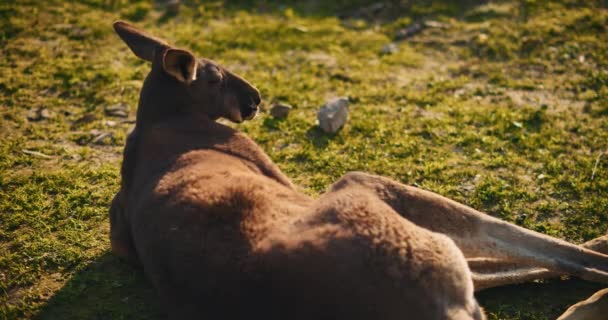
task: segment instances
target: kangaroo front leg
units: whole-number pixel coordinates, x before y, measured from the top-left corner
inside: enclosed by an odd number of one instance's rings
[[[111,249],[113,253],[133,265],[139,266],[139,260],[132,240],[130,228],[123,205],[123,195],[121,190],[120,192],[116,194],[112,201],[109,214],[110,216],[110,235]]]
[[[403,217],[420,226],[435,232],[442,233],[452,238],[466,257],[486,257],[526,266],[542,268],[562,274],[569,274],[588,280],[608,283],[608,256],[529,230],[513,225],[431,192],[404,185],[389,179],[362,173],[349,173],[332,186],[332,191],[347,188],[364,188],[367,192],[372,192],[389,205]]]

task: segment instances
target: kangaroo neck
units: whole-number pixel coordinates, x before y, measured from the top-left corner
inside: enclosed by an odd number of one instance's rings
[[[184,87],[179,85],[172,79],[161,74],[161,71],[153,67],[151,71],[144,81],[141,91],[138,105],[136,123],[137,127],[142,128],[164,121],[175,116],[184,115],[188,109],[188,105],[190,98],[190,94]]]

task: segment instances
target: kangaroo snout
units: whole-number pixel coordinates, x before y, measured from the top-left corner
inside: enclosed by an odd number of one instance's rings
[[[248,107],[242,108],[241,112],[244,120],[250,120],[254,118],[257,115],[258,111],[258,107],[257,105],[252,103]]]
[[[261,102],[261,98],[258,90],[254,88],[255,92],[253,96],[251,97],[252,101],[251,102],[248,106],[249,110],[247,110],[243,111],[244,119],[250,120],[256,116],[259,110],[259,105]]]
[[[261,96],[259,90],[247,81],[237,75],[231,74],[230,77],[230,81],[234,87],[239,97],[237,99],[239,103],[240,112],[243,120],[248,120],[253,119],[257,115],[261,101]]]

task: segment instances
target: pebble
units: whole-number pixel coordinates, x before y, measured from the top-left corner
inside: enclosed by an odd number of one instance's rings
[[[119,117],[123,118],[127,118],[129,114],[129,110],[128,105],[120,103],[121,104],[117,104],[106,107],[104,111],[107,116]]]
[[[424,25],[418,22],[415,23],[405,28],[401,29],[396,32],[395,39],[398,40],[403,40],[411,37],[420,32],[424,29]]]
[[[55,113],[46,108],[42,108],[38,107],[40,108],[33,108],[28,111],[27,115],[27,119],[30,121],[38,121],[42,120],[51,119],[55,117]]]
[[[399,50],[398,46],[394,43],[391,42],[383,47],[380,52],[380,53],[385,55],[388,54],[392,54],[398,52]]]
[[[279,104],[274,104],[271,108],[269,112],[273,117],[278,119],[282,119],[287,117],[292,108],[292,106],[285,104],[277,103]]]

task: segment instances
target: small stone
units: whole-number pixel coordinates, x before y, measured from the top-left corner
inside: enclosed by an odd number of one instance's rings
[[[40,117],[43,119],[50,119],[55,117],[55,115],[52,111],[48,110],[50,109],[42,108],[39,113],[40,113]]]
[[[329,77],[332,79],[338,80],[343,82],[356,83],[360,81],[354,79],[347,74],[339,72],[335,73],[334,73]]]
[[[386,45],[381,49],[380,53],[384,55],[391,54],[398,52],[399,50],[398,46],[394,43],[390,43]]]
[[[69,35],[72,39],[76,39],[81,40],[86,38],[92,34],[93,32],[89,29],[87,29],[83,27],[75,27],[70,30],[70,34]]]
[[[479,34],[478,34],[476,39],[478,44],[484,44],[488,41],[489,37],[487,34],[481,33]]]
[[[92,130],[90,134],[94,137],[93,138],[90,143],[93,144],[100,145],[104,145],[111,144],[113,139],[113,133],[111,132],[104,132],[97,130]]]
[[[323,131],[327,133],[334,133],[338,131],[346,122],[348,117],[348,109],[349,101],[346,97],[342,97],[330,101],[321,107],[317,114],[317,118],[320,126]]]
[[[293,27],[292,28],[292,29],[301,33],[305,33],[309,32],[308,28],[307,28],[303,26],[295,26]]]
[[[107,116],[112,116],[116,117],[127,118],[129,114],[128,107],[128,105],[124,104],[117,104],[110,106],[106,107],[104,111]]]
[[[424,22],[424,26],[428,28],[432,28],[445,29],[449,28],[449,25],[444,23],[439,22],[434,20],[428,20]]]
[[[41,120],[40,115],[38,112],[38,108],[33,108],[35,109],[30,109],[27,113],[27,119],[30,121],[39,121]]]
[[[108,127],[112,127],[116,126],[117,122],[116,124],[116,121],[108,120],[106,121],[104,121],[103,124]]]
[[[93,122],[97,120],[97,116],[95,114],[89,113],[80,117],[74,121],[72,127],[75,128],[79,126],[85,125]]]
[[[411,37],[420,32],[424,29],[424,25],[420,23],[417,22],[405,28],[401,29],[400,29],[396,32],[395,39],[398,40],[403,40]]]
[[[28,111],[27,115],[27,119],[30,121],[39,121],[54,118],[55,116],[54,112],[51,111],[46,108],[33,108]]]
[[[278,119],[282,119],[287,117],[292,108],[292,106],[285,104],[276,104],[271,107],[270,112],[270,113],[273,117]]]

